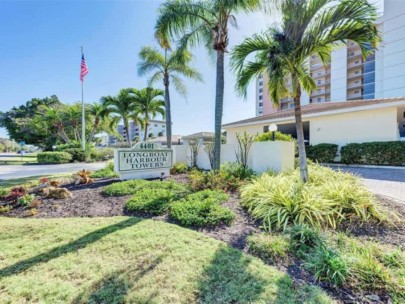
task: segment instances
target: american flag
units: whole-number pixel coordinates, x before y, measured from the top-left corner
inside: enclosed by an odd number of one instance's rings
[[[83,52],[82,54],[81,65],[80,79],[83,83],[84,80],[84,77],[88,74],[88,70],[84,56]]]

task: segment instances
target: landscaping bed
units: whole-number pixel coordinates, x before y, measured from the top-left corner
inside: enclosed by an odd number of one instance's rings
[[[84,185],[69,184],[61,186],[70,191],[72,196],[62,200],[47,198],[43,198],[34,215],[28,206],[15,208],[4,215],[11,217],[56,218],[65,217],[104,217],[130,215],[146,219],[183,225],[213,238],[223,241],[232,247],[259,257],[266,263],[275,266],[281,271],[289,274],[297,286],[308,283],[322,287],[340,303],[392,303],[403,303],[394,299],[385,291],[390,274],[386,273],[390,268],[370,269],[371,276],[377,275],[381,271],[381,283],[378,287],[357,289],[350,287],[352,278],[345,284],[333,283],[319,279],[307,264],[312,264],[316,269],[319,258],[339,261],[340,256],[316,256],[316,254],[335,254],[339,238],[347,238],[347,242],[353,242],[359,249],[364,246],[374,252],[373,246],[384,246],[381,252],[395,250],[395,247],[405,249],[405,222],[398,222],[395,226],[386,223],[380,224],[373,218],[364,217],[366,220],[353,216],[352,205],[361,211],[362,205],[367,206],[366,213],[374,214],[374,207],[366,202],[370,197],[360,189],[356,196],[349,195],[338,198],[348,204],[340,216],[348,216],[349,220],[338,223],[336,230],[327,227],[327,223],[323,221],[327,242],[326,251],[314,248],[302,255],[296,249],[292,250],[289,229],[284,233],[276,229],[270,233],[270,245],[261,248],[261,239],[264,234],[263,226],[264,222],[258,218],[257,214],[246,208],[246,203],[252,204],[256,201],[246,200],[247,195],[256,188],[255,196],[264,195],[262,200],[269,200],[270,206],[280,197],[287,195],[284,199],[290,199],[286,189],[279,193],[279,197],[273,196],[277,189],[271,190],[272,196],[267,197],[266,191],[260,192],[267,189],[266,183],[274,184],[278,180],[284,187],[287,182],[294,182],[295,175],[271,175],[266,178],[258,178],[248,185],[242,187],[242,199],[238,191],[231,191],[226,195],[224,191],[216,188],[226,189],[233,188],[232,183],[239,185],[247,184],[240,180],[231,179],[227,176],[215,176],[210,173],[193,172],[189,174],[178,174],[164,180],[120,182],[116,179],[96,179],[93,183]],[[380,195],[378,207],[395,212],[400,219],[405,218],[405,205]],[[323,183],[324,173],[334,172],[328,169],[314,168],[311,176],[312,180],[306,187],[314,187]],[[339,173],[331,173],[337,181],[349,189],[356,189],[356,181],[350,176]],[[326,193],[320,188],[319,192],[332,198],[337,197],[339,186],[333,188],[328,185]],[[402,265],[401,258],[394,254],[388,257],[390,265]],[[352,252],[343,250],[340,255],[351,257]],[[251,238],[256,238],[260,241],[254,247]],[[370,260],[364,267],[368,267],[376,262]],[[377,260],[382,253],[372,258]],[[378,243],[366,243],[371,240]],[[338,179],[343,178],[343,182]]]

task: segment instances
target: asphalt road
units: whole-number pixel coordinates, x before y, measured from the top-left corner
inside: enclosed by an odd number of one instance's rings
[[[83,169],[90,170],[96,170],[104,167],[106,163],[98,162],[100,163],[76,163],[53,165],[5,165],[0,166],[0,180],[14,179],[32,176],[53,175],[58,174],[73,173]]]
[[[364,184],[370,191],[376,194],[379,194],[390,197],[405,203],[405,169],[389,168],[365,168],[345,166],[333,166],[332,169],[338,169],[349,172],[353,173],[361,177]]]

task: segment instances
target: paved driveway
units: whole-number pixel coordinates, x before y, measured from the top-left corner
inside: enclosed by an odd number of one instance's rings
[[[401,201],[405,203],[405,169],[371,168],[364,168],[345,166],[333,166],[332,168],[341,170],[353,173],[361,177],[364,184],[368,187],[370,191],[376,194],[379,194],[394,198]]]
[[[72,164],[49,165],[8,165],[0,166],[0,180],[14,179],[19,178],[32,176],[51,175],[58,174],[73,173],[83,169],[90,170],[96,170],[104,167],[106,163],[70,163]]]

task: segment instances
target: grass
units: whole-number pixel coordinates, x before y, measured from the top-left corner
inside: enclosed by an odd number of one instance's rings
[[[68,174],[44,175],[26,177],[14,179],[1,180],[0,178],[0,187],[7,188],[15,186],[26,186],[30,187],[37,186],[39,183],[39,179],[43,177],[47,177],[51,180],[67,178],[69,178],[73,175],[70,173]]]
[[[119,174],[116,172],[114,172],[114,163],[111,161],[109,161],[104,168],[91,172],[91,175],[89,175],[93,178],[115,178],[119,177]]]
[[[200,233],[162,222],[125,217],[106,218],[36,219],[22,219],[0,218],[0,230],[8,232],[0,234],[0,303],[180,303],[333,303],[319,288],[304,285],[293,286],[292,280],[285,274],[263,263],[259,259],[247,256],[240,251],[233,249],[221,242],[207,237]]]

